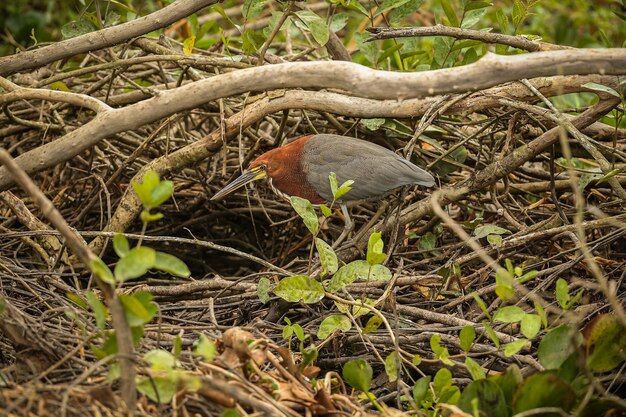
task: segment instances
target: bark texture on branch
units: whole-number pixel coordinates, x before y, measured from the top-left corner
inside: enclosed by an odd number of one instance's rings
[[[40,67],[55,61],[91,51],[118,44],[139,36],[167,26],[198,11],[203,8],[218,3],[218,0],[178,0],[168,6],[149,15],[115,26],[82,35],[44,47],[0,58],[0,75],[7,75]]]

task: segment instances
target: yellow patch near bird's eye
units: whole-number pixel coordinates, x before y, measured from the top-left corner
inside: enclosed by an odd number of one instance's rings
[[[265,178],[267,174],[266,171],[265,167],[264,165],[260,165],[262,166],[255,167],[250,170],[255,173],[256,173],[255,180],[257,180]]]

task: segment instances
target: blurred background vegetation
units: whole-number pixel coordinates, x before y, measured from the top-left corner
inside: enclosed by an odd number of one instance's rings
[[[623,47],[626,40],[626,0],[506,0],[492,1],[446,0],[363,0],[359,2],[355,0],[299,1],[300,8],[315,5],[316,13],[333,25],[333,30],[340,30],[340,37],[347,46],[361,46],[363,28],[373,25],[384,26],[426,26],[440,23],[456,26],[450,12],[454,13],[462,26],[483,30],[490,28],[497,33],[522,34],[539,37],[548,42],[576,47]],[[45,43],[134,19],[137,15],[145,15],[170,3],[166,1],[148,0],[54,0],[6,0],[0,3],[0,22],[1,34],[0,55],[7,55]],[[229,13],[215,23],[205,22],[203,37],[219,42],[219,31],[227,31],[254,19],[275,15],[286,7],[286,2],[247,1],[260,9],[257,16],[248,15],[248,19]],[[402,41],[432,57],[431,51],[439,45],[451,42],[440,38],[422,38]],[[227,10],[242,4],[245,0],[229,0],[212,7],[211,11]],[[397,48],[396,43],[389,41],[378,48],[379,55],[385,55],[387,43]],[[372,48],[364,52],[369,61],[374,58]],[[356,61],[363,58],[357,54]],[[477,56],[483,55],[477,49]],[[420,63],[428,60],[417,59]]]

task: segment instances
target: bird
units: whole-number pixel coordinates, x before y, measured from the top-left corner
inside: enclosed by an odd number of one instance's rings
[[[354,180],[351,190],[335,201],[340,207],[345,219],[345,229],[352,229],[353,225],[347,209],[347,203],[375,199],[398,187],[414,184],[430,187],[435,186],[435,180],[430,173],[388,149],[367,141],[351,137],[333,134],[316,134],[301,137],[289,143],[264,153],[251,162],[241,175],[214,195],[210,200],[219,200],[248,184],[266,178],[274,192],[285,198],[292,196],[304,198],[316,205],[332,202],[333,198],[329,178],[331,172],[335,173],[339,185],[348,180]]]

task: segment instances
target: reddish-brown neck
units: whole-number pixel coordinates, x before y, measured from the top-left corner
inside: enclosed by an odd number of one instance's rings
[[[325,201],[315,190],[308,181],[305,174],[302,170],[300,162],[303,155],[303,150],[305,143],[314,135],[309,135],[298,139],[284,146],[274,149],[263,154],[250,163],[249,170],[265,164],[267,174],[272,182],[272,186],[283,193],[292,196],[296,196],[308,199],[312,204],[320,204]]]

